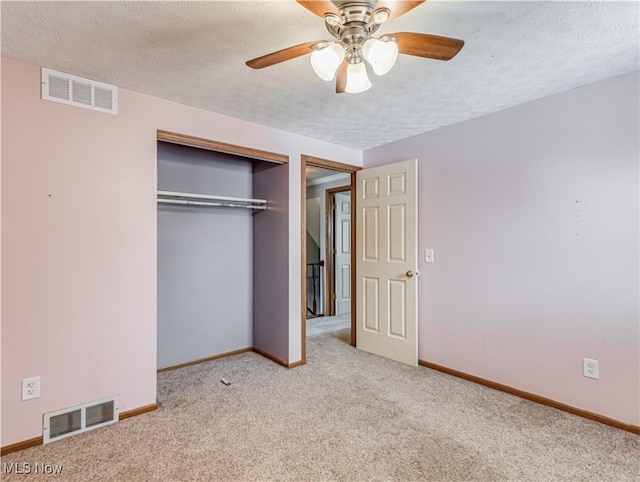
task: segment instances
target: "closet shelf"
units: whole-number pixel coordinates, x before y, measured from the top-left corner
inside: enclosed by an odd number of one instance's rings
[[[188,193],[165,191],[157,191],[157,203],[184,205],[221,207],[241,208],[263,210],[267,210],[267,201],[262,199],[241,198],[221,196]]]

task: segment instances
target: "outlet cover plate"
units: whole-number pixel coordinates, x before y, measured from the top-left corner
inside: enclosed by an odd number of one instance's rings
[[[32,377],[30,378],[26,378],[22,380],[22,401],[41,397],[40,396],[40,377]]]
[[[585,377],[596,379],[599,379],[599,361],[594,359],[583,358],[583,373]]]

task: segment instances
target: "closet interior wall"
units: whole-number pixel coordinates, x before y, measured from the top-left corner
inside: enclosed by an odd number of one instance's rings
[[[266,162],[254,162],[253,186],[255,198],[268,200],[268,209],[253,215],[253,233],[254,237],[253,250],[254,273],[253,282],[253,347],[286,363],[290,362],[289,355],[289,239],[288,235],[289,203],[289,164],[277,165]]]
[[[255,346],[263,337],[261,330],[270,331],[275,339],[260,344],[264,352],[277,356],[280,336],[285,344],[289,333],[281,333],[280,311],[287,311],[288,298],[271,289],[273,282],[267,274],[272,271],[276,279],[281,270],[288,273],[288,246],[267,244],[274,252],[255,263],[254,252],[262,253],[258,246],[265,240],[286,238],[288,227],[288,202],[279,206],[281,184],[264,187],[262,180],[271,171],[289,174],[286,166],[203,149],[162,142],[158,142],[158,190],[210,195],[267,199],[270,207],[266,212],[240,208],[158,204],[158,339],[157,362],[158,369]],[[264,298],[263,291],[272,293],[266,313],[257,312],[253,297]],[[280,211],[272,212],[271,197]],[[271,175],[270,179],[277,180],[286,176]],[[284,260],[284,267],[274,265]],[[288,293],[287,279],[283,283]],[[286,184],[284,198],[288,197]]]

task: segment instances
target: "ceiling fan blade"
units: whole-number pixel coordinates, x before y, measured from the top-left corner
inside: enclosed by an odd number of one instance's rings
[[[255,69],[260,69],[307,54],[311,53],[311,46],[321,41],[312,41],[267,54],[263,56],[247,61],[246,65]]]
[[[396,38],[398,46],[399,53],[416,56],[440,60],[450,60],[461,50],[464,45],[464,41],[457,39],[426,34],[407,32],[401,32],[387,35]]]
[[[347,81],[347,69],[348,65],[347,61],[343,61],[341,65],[338,68],[336,75],[336,93],[340,94],[345,92]]]
[[[390,14],[389,19],[393,19],[403,15],[421,4],[425,2],[425,0],[379,0],[373,9],[386,8],[390,9]]]
[[[324,17],[325,13],[330,13],[340,15],[340,12],[336,6],[329,0],[297,0],[297,4],[298,3],[314,14],[320,17]]]

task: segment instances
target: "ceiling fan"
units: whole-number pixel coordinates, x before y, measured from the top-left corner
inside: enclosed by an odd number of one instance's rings
[[[324,40],[307,42],[265,55],[245,62],[250,68],[259,69],[311,53],[311,63],[314,70],[321,79],[331,81],[336,77],[336,93],[359,93],[368,90],[372,85],[368,77],[365,62],[369,64],[376,75],[384,75],[394,66],[398,53],[439,60],[450,60],[460,51],[464,44],[462,40],[434,35],[408,32],[386,34],[378,38],[373,36],[383,23],[403,15],[421,4],[426,0],[297,0],[298,3],[316,15],[324,18],[325,26],[334,39],[329,41]]]

